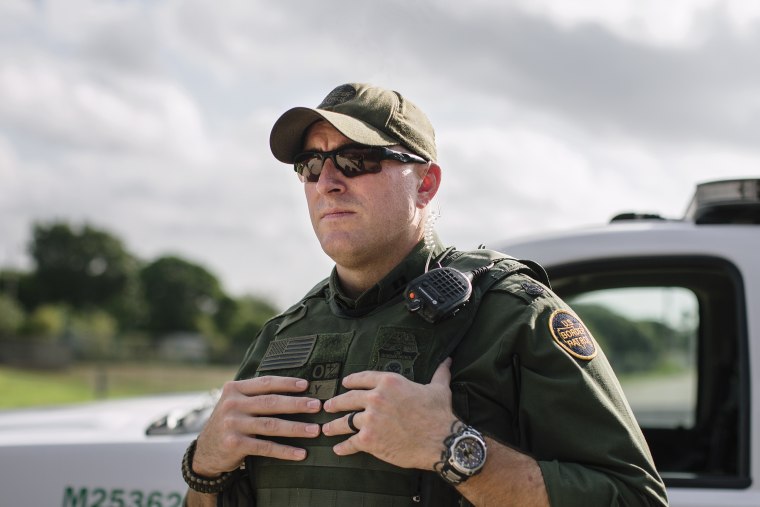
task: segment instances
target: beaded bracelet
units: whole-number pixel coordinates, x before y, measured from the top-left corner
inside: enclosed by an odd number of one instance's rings
[[[197,439],[191,442],[184,455],[182,462],[182,475],[184,480],[190,488],[198,492],[206,494],[215,494],[219,493],[232,482],[235,477],[237,470],[230,472],[223,472],[218,478],[209,478],[195,473],[192,469],[193,459],[197,443]]]

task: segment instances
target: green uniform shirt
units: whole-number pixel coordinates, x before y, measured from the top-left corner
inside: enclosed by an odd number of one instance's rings
[[[421,243],[386,277],[354,301],[341,293],[335,270],[327,283],[320,284],[303,300],[267,323],[249,350],[236,378],[241,379],[264,374],[296,376],[310,379],[310,396],[327,399],[341,392],[340,377],[362,369],[393,370],[418,382],[428,382],[440,360],[447,340],[462,338],[452,355],[451,384],[455,413],[464,421],[497,440],[524,451],[538,460],[552,506],[667,505],[665,488],[655,468],[649,450],[609,364],[585,327],[562,300],[533,278],[522,272],[507,274],[499,264],[480,278],[492,277],[484,294],[477,291],[484,281],[475,279],[473,301],[453,318],[433,325],[408,312],[400,296],[407,283],[423,273],[428,253]],[[302,464],[250,457],[246,462],[250,481],[241,480],[220,496],[220,505],[248,505],[242,501],[248,494],[264,505],[363,505],[417,505],[406,492],[420,473],[391,466],[364,454],[340,458],[327,451],[344,437],[320,437],[316,439],[288,440],[289,444],[309,448],[309,458]],[[470,269],[486,264],[476,252],[456,254],[451,266]],[[325,422],[338,416],[323,413],[298,419]],[[299,351],[294,359],[281,353],[286,347]],[[264,497],[250,490],[267,489]],[[438,479],[441,491],[450,487]],[[439,243],[434,249],[436,254],[444,250]]]

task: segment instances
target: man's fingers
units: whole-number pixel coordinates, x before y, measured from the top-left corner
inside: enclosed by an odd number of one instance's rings
[[[358,435],[354,435],[346,440],[334,446],[333,450],[337,456],[344,456],[356,453],[360,451],[356,444],[356,440],[358,439]]]
[[[230,400],[230,403],[238,403],[240,411],[246,413],[253,415],[269,415],[284,414],[307,413],[317,413],[321,407],[321,403],[318,399],[281,395],[271,394],[234,400]]]
[[[305,391],[308,387],[308,381],[302,379],[290,377],[268,376],[262,376],[243,380],[227,382],[224,386],[223,391],[234,390],[246,396],[252,396],[275,393],[293,393]]]
[[[366,390],[375,388],[383,378],[395,374],[387,372],[382,372],[371,370],[366,370],[351,374],[345,377],[342,382],[343,386],[349,389],[362,389]]]
[[[450,366],[452,362],[451,358],[447,358],[438,366],[432,378],[430,383],[433,384],[448,386],[450,385],[451,377]]]
[[[315,413],[319,411],[321,407],[321,400],[299,396],[293,396],[278,394],[267,394],[255,396],[228,395],[225,393],[221,398],[218,404],[217,408],[224,413],[241,413],[254,416],[259,415],[293,414],[300,413]]]
[[[347,412],[357,410],[364,410],[366,403],[366,392],[361,390],[352,390],[339,395],[329,400],[325,401],[324,406],[324,410],[329,413]]]
[[[246,417],[241,419],[239,429],[241,433],[250,435],[312,438],[318,436],[320,432],[320,428],[319,424],[298,422],[272,417],[260,417],[250,418]]]
[[[322,432],[327,436],[344,435],[357,433],[360,429],[361,424],[359,420],[359,416],[364,411],[360,410],[356,410],[322,425]],[[355,428],[350,428],[352,423]]]
[[[307,455],[306,450],[299,448],[276,443],[268,440],[254,438],[248,439],[244,447],[247,455],[269,457],[286,460],[299,461],[305,459]]]

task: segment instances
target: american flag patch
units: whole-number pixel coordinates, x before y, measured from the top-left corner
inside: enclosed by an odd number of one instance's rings
[[[264,371],[269,370],[300,367],[307,363],[317,339],[317,335],[310,335],[301,337],[285,338],[275,340],[270,343],[257,371]]]

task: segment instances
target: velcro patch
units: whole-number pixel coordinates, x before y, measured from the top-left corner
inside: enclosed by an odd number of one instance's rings
[[[528,282],[522,282],[521,285],[527,294],[535,297],[540,295],[544,293],[544,288],[540,285],[536,283]]]
[[[317,107],[321,109],[335,106],[346,102],[355,98],[357,92],[355,88],[349,84],[345,84],[337,87],[331,91]]]
[[[568,311],[559,309],[553,312],[549,319],[549,328],[553,338],[560,346],[574,357],[584,360],[592,360],[597,354],[597,350],[594,339],[580,319]]]
[[[324,400],[332,398],[337,392],[342,363],[338,362],[331,362],[329,363],[321,363],[310,365],[310,371],[306,378],[309,380],[309,387],[305,395]]]
[[[288,338],[276,339],[270,343],[257,371],[262,371],[289,368],[295,368],[303,366],[308,360],[311,354],[317,339],[317,335],[304,336]]]
[[[400,374],[410,380],[415,380],[414,367],[415,361],[420,354],[418,344],[415,335],[411,332],[405,329],[390,327],[381,327],[378,333],[371,359],[370,368],[381,371],[387,371]]]
[[[308,389],[304,394],[307,396],[322,400],[326,400],[334,397],[337,392],[338,386],[338,379],[331,379],[333,380],[314,381],[310,381]]]

